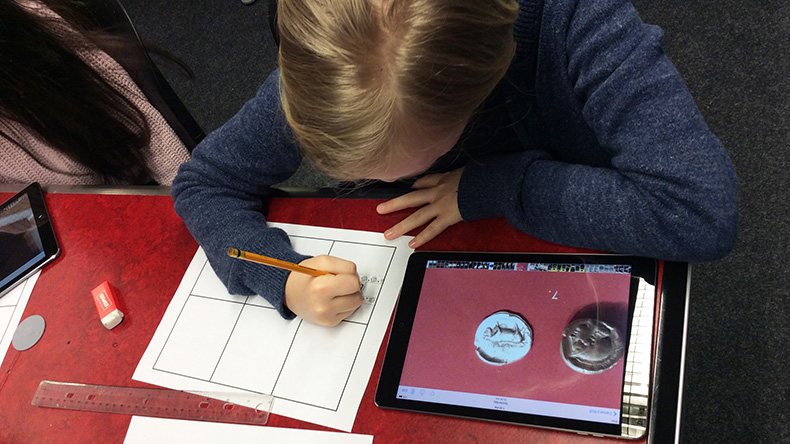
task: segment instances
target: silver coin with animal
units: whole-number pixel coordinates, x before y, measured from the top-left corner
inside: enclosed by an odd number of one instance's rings
[[[530,351],[533,340],[532,329],[523,317],[515,313],[507,311],[498,311],[485,318],[479,325],[476,331],[474,343],[478,357],[485,363],[495,365],[506,365],[522,358]]]

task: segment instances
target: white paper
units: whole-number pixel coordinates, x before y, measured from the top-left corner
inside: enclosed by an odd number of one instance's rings
[[[133,379],[170,388],[189,391],[248,392],[274,395],[273,413],[345,431],[350,431],[398,296],[408,259],[413,250],[407,246],[410,236],[387,242],[381,233],[271,223],[287,232],[296,251],[309,255],[328,254],[355,262],[361,279],[366,282],[363,291],[364,303],[355,313],[333,328],[320,327],[298,319],[286,321],[261,297],[230,295],[211,268],[202,249],[198,250],[134,374]]]
[[[344,433],[270,427],[264,426],[246,425],[180,420],[133,416],[123,444],[210,444],[223,443],[246,444],[278,443],[299,444],[371,444],[374,436]]]
[[[36,282],[40,274],[40,270],[19,284],[7,294],[0,298],[0,364],[2,364],[4,358],[12,342],[13,336],[20,321]]]

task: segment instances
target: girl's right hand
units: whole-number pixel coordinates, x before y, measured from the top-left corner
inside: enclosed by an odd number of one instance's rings
[[[316,277],[292,271],[286,281],[285,292],[285,305],[298,316],[307,321],[319,325],[329,327],[335,326],[355,311],[362,303],[363,299],[360,289],[360,282],[356,269],[356,265],[352,262],[326,255],[321,255],[301,261],[300,265],[334,273]]]

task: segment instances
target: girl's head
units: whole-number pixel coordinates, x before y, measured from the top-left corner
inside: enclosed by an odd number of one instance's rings
[[[280,38],[281,98],[286,116],[308,158],[330,176],[344,180],[371,179],[391,180],[422,172],[454,145],[471,115],[506,73],[515,49],[513,26],[517,13],[517,0],[279,0],[278,16]]]

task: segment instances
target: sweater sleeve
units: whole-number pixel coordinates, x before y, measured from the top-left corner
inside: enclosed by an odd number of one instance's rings
[[[608,165],[567,164],[539,151],[503,156],[464,172],[459,193],[471,202],[459,201],[464,219],[504,215],[514,227],[538,237],[561,244],[682,261],[714,260],[727,254],[734,245],[737,229],[737,180],[729,155],[708,127],[681,78],[660,47],[661,32],[657,27],[644,25],[630,2],[619,0],[547,1],[541,38],[542,82],[553,85],[544,108],[551,130],[590,132],[610,160]],[[496,174],[499,186],[488,191],[488,199],[474,190]],[[560,147],[560,151],[570,152],[576,147]],[[573,110],[578,110],[578,122],[574,122]]]
[[[294,314],[284,305],[284,287],[288,275],[287,271],[230,258],[227,254],[228,248],[236,248],[296,263],[308,257],[294,252],[284,231],[267,226],[264,213],[264,203],[271,185],[285,180],[299,167],[301,156],[279,105],[278,86],[279,71],[275,71],[260,88],[256,96],[225,124],[207,136],[193,151],[192,159],[181,166],[172,186],[172,193],[175,209],[199,244],[204,248],[211,265],[230,293],[245,295],[257,294],[262,296],[286,318],[293,318]]]

